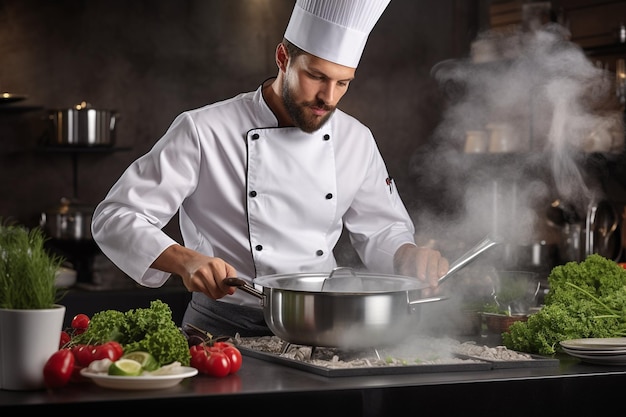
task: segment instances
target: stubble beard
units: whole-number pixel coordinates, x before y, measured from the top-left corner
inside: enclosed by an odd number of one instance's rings
[[[326,105],[323,101],[319,100],[312,102],[305,102],[299,105],[295,100],[290,87],[289,82],[285,79],[282,90],[282,96],[284,105],[295,126],[308,133],[311,133],[316,131],[328,121],[335,109],[335,107]],[[315,106],[329,111],[323,116],[316,116],[305,112],[306,108],[310,106]]]

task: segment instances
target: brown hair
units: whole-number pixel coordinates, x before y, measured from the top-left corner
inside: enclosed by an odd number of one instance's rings
[[[288,53],[291,58],[295,58],[300,55],[305,54],[306,52],[289,41],[286,39],[284,37],[282,42],[284,46],[285,46]]]

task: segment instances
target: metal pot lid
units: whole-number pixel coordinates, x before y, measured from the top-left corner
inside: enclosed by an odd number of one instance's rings
[[[90,110],[98,112],[108,112],[117,113],[116,110],[108,109],[95,108],[92,104],[86,101],[82,101],[82,102],[75,105],[69,108],[57,108],[49,109],[50,112],[61,112],[86,111]]]
[[[348,271],[342,271],[339,275],[336,270],[329,272],[315,272],[278,274],[261,276],[254,279],[254,283],[266,288],[282,290],[314,292],[330,292],[323,288],[327,281],[346,280],[350,283],[342,286],[333,285],[331,292],[374,293],[421,290],[426,288],[426,284],[412,277],[361,272],[355,271],[350,268],[340,268]]]

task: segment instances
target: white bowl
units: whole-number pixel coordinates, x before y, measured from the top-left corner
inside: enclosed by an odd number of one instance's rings
[[[59,288],[67,288],[72,286],[76,283],[77,277],[77,272],[70,268],[64,267],[60,267],[56,274],[55,279],[55,286]]]

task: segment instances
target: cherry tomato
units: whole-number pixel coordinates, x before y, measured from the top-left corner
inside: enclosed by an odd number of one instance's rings
[[[234,345],[228,342],[220,341],[216,341],[218,342],[213,342],[210,346],[220,349],[223,349],[230,346],[234,346]]]
[[[230,373],[231,365],[228,356],[219,349],[213,346],[207,346],[203,344],[195,345],[190,348],[191,359],[190,362],[191,366],[197,369],[201,373],[217,377],[222,377],[227,375]]]
[[[86,367],[95,359],[95,347],[92,345],[86,345],[77,345],[72,348],[72,352],[73,352],[77,363],[78,361],[78,365]]]
[[[236,373],[241,367],[242,361],[242,355],[240,351],[236,347],[231,345],[226,347],[221,350],[228,358],[230,362],[230,369],[229,373],[232,374]]]
[[[124,350],[122,346],[119,342],[115,341],[108,341],[110,342],[106,342],[115,350],[117,357],[117,359],[116,360],[123,356]]]
[[[190,349],[191,356],[190,365],[195,368],[201,373],[206,373],[208,355],[200,345],[193,345],[192,349],[200,346],[200,349],[194,349],[192,352]]]
[[[59,349],[63,348],[65,345],[71,341],[71,336],[65,331],[61,331],[60,340]]]
[[[119,343],[114,341],[110,341],[103,344],[94,346],[93,349],[93,359],[91,360],[109,359],[112,361],[116,361],[121,357],[123,353],[123,349]]]
[[[80,313],[82,314],[79,314],[75,315],[71,322],[71,326],[74,331],[75,334],[80,334],[84,332],[88,327],[90,322],[90,318],[85,314]]]
[[[65,386],[69,382],[73,372],[75,363],[75,358],[70,349],[61,349],[52,354],[45,364],[43,369],[44,381],[47,387],[52,388],[56,388]]]
[[[206,368],[205,373],[212,376],[219,377],[223,377],[229,374],[231,365],[229,360],[226,354],[221,352],[212,351],[208,353],[208,357],[206,361]]]

